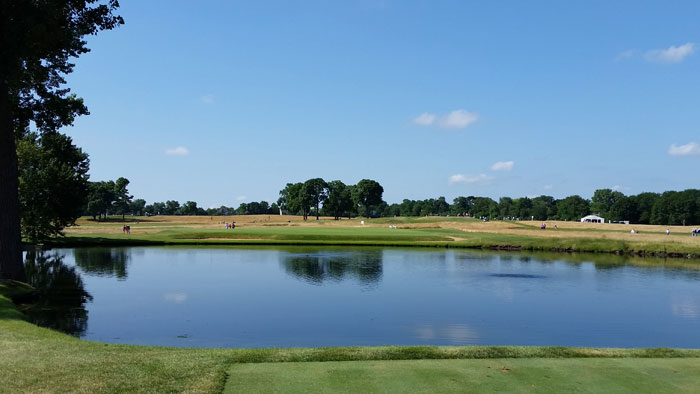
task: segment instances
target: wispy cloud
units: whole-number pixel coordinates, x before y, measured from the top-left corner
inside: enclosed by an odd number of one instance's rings
[[[622,61],[630,59],[634,57],[638,54],[639,51],[635,49],[632,49],[621,52],[616,56],[615,61]]]
[[[167,155],[174,156],[185,156],[189,155],[189,151],[186,147],[180,146],[179,147],[171,148],[165,150],[165,154]]]
[[[681,63],[684,59],[695,51],[695,43],[687,43],[679,46],[671,46],[666,49],[658,49],[647,51],[644,56],[645,60],[649,62],[669,64]]]
[[[492,165],[491,168],[492,171],[511,171],[514,167],[514,161],[505,161],[501,162],[497,162]]]
[[[679,145],[673,144],[671,145],[668,151],[669,155],[676,156],[693,156],[700,155],[700,144],[693,142],[686,143],[688,144],[677,146]]]
[[[460,129],[465,128],[477,121],[479,117],[478,114],[462,109],[457,109],[443,116],[439,116],[431,113],[424,113],[416,117],[412,120],[414,124],[417,124],[423,126],[430,126],[435,124],[442,128],[451,129]]]
[[[247,196],[243,195],[239,195],[241,196],[236,197],[236,200],[240,202],[241,201],[243,201],[247,199]]]
[[[478,115],[475,113],[469,112],[465,110],[461,109],[450,112],[447,116],[445,116],[440,119],[440,126],[444,128],[465,128],[478,120]]]
[[[215,98],[213,94],[208,94],[201,96],[201,98],[200,99],[202,103],[207,104],[212,104],[215,102]]]
[[[431,125],[435,122],[436,118],[437,118],[435,114],[425,113],[424,113],[413,119],[413,123],[420,125],[427,126]]]
[[[488,181],[493,178],[485,174],[472,175],[456,174],[449,177],[448,180],[448,184],[462,183],[466,183],[470,184],[475,183],[480,183]]]

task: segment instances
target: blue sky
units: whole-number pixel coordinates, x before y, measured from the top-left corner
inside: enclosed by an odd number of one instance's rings
[[[89,39],[90,53],[78,59],[68,86],[86,101],[91,113],[64,131],[91,156],[91,180],[129,178],[131,193],[150,202],[169,199],[197,201],[200,206],[236,206],[242,201],[275,201],[285,184],[317,177],[353,184],[364,178],[376,179],[385,187],[384,199],[390,203],[402,200],[475,195],[494,197],[551,195],[559,199],[574,194],[589,198],[596,188],[615,188],[626,194],[696,188],[700,166],[700,1],[593,1],[494,1],[488,2],[363,0],[344,2],[322,1],[171,1],[166,8],[162,2],[122,0],[120,12],[127,24]]]

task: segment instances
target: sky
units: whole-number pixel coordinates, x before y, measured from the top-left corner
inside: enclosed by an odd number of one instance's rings
[[[628,195],[699,187],[700,141],[700,2],[694,1],[405,1],[391,0],[323,1],[177,1],[163,2],[122,0],[119,12],[126,24],[88,39],[91,52],[80,57],[67,80],[72,91],[84,99],[91,113],[63,131],[91,156],[91,181],[128,177],[130,194],[148,201],[195,201],[204,208],[263,200],[274,202],[285,184],[317,177],[352,184],[368,177],[383,185],[385,201],[465,196],[510,197],[549,195],[560,198],[576,194],[589,199],[597,188],[612,188]]]

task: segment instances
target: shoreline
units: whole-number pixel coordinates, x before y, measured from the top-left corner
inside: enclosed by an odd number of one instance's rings
[[[555,242],[545,239],[540,242],[534,241],[523,244],[462,241],[443,242],[427,241],[376,241],[354,240],[326,240],[232,239],[159,239],[150,239],[134,237],[117,237],[98,234],[92,234],[82,237],[72,236],[55,239],[40,245],[24,244],[25,251],[34,248],[40,249],[44,247],[53,248],[108,247],[165,246],[335,246],[358,247],[378,247],[458,249],[515,252],[546,252],[566,254],[581,253],[594,255],[599,254],[633,257],[668,258],[673,259],[700,260],[700,251],[693,247],[686,251],[674,249],[670,251],[655,245],[651,248],[635,248],[633,243],[600,239],[589,240],[592,246],[580,246],[582,240],[559,239]]]

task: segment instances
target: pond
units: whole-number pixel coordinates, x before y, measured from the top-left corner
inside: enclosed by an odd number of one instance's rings
[[[26,312],[32,321],[85,339],[113,343],[186,347],[303,347],[405,345],[542,345],[608,347],[661,347],[700,348],[700,263],[664,260],[627,260],[616,256],[535,255],[440,249],[352,248],[327,247],[247,248],[221,247],[134,247],[59,249],[26,257],[30,282],[42,289],[43,301]]]

